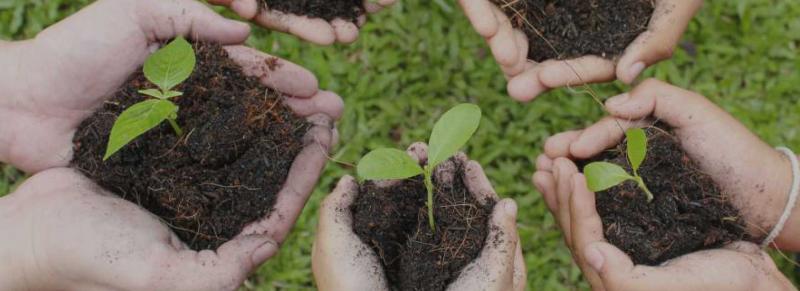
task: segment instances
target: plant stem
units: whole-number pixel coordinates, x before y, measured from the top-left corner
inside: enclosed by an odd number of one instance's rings
[[[179,137],[183,135],[183,131],[174,118],[168,118],[168,120],[170,124],[174,130],[177,136]]]
[[[424,178],[425,184],[427,191],[428,196],[427,197],[427,201],[428,215],[429,225],[432,231],[435,231],[435,227],[433,207],[433,196],[434,190],[432,180],[432,171],[427,165],[424,169]]]
[[[638,185],[645,193],[646,194],[648,203],[652,201],[654,199],[654,195],[652,193],[648,188],[641,177],[637,174],[636,177],[636,181]]]

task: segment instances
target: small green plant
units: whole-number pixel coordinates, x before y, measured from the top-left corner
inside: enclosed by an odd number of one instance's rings
[[[151,55],[146,61],[143,68],[144,76],[158,89],[141,89],[139,93],[156,98],[143,101],[133,105],[124,111],[115,122],[111,131],[104,159],[106,160],[137,137],[154,128],[166,120],[178,136],[182,136],[183,132],[177,121],[179,107],[169,99],[183,95],[184,93],[172,90],[190,76],[196,65],[196,56],[191,44],[181,37],[179,37]]]
[[[644,182],[638,171],[646,156],[647,146],[647,138],[644,130],[638,128],[630,129],[626,132],[627,146],[627,156],[633,172],[633,176],[628,173],[620,166],[612,163],[604,162],[595,162],[591,163],[584,168],[584,173],[586,177],[589,190],[595,192],[602,191],[618,185],[626,181],[634,181],[645,192],[648,202],[653,200],[653,195]]]
[[[358,176],[363,180],[380,180],[405,179],[422,174],[427,191],[427,205],[429,225],[431,230],[435,230],[435,226],[433,210],[433,200],[434,188],[432,180],[433,171],[438,165],[456,154],[459,149],[464,146],[478,128],[481,118],[481,111],[479,107],[473,104],[461,104],[447,111],[436,123],[429,139],[427,163],[423,168],[405,152],[400,150],[385,148],[374,150],[363,157],[358,164],[357,169]]]

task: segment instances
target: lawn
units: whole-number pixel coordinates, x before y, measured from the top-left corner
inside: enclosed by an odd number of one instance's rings
[[[339,125],[342,143],[334,150],[333,159],[343,164],[329,163],[323,178],[292,233],[279,254],[261,268],[245,285],[246,290],[299,290],[314,289],[310,265],[310,254],[320,202],[341,175],[353,174],[353,169],[344,165],[353,163],[371,149],[384,146],[403,147],[414,141],[425,140],[435,118],[457,102],[473,102],[484,109],[483,124],[465,150],[469,156],[483,164],[499,195],[516,199],[520,206],[519,225],[528,272],[528,285],[534,290],[581,290],[589,288],[574,265],[553,219],[546,210],[543,200],[530,183],[535,161],[546,138],[555,133],[588,125],[602,116],[602,111],[588,96],[576,90],[557,90],[525,105],[513,101],[505,94],[505,80],[482,39],[474,32],[453,0],[402,0],[389,10],[372,17],[356,43],[347,46],[319,47],[303,43],[290,36],[258,30],[247,44],[307,67],[318,75],[322,88],[337,92],[346,100],[347,109]],[[750,0],[746,1],[709,1],[691,24],[682,44],[672,60],[648,69],[645,74],[700,92],[733,114],[770,144],[786,145],[800,151],[800,88],[794,85],[800,84],[800,1]],[[74,11],[89,1],[0,0],[0,38],[22,39],[34,36],[41,29]],[[0,167],[0,196],[19,182],[20,174],[8,167]],[[630,88],[620,83],[593,86],[603,96],[611,96]],[[791,263],[779,257],[778,262],[790,277],[794,278]]]

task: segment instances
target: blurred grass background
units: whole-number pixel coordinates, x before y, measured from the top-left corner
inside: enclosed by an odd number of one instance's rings
[[[474,32],[453,0],[401,0],[393,8],[371,17],[357,42],[348,46],[316,47],[285,35],[255,29],[249,45],[305,66],[318,75],[322,88],[339,93],[346,101],[347,109],[339,125],[342,142],[333,154],[336,160],[352,163],[371,149],[384,146],[404,147],[414,141],[425,140],[434,121],[445,110],[459,102],[478,103],[484,110],[483,124],[465,150],[470,157],[482,163],[500,196],[516,198],[520,206],[519,224],[528,272],[528,284],[534,290],[584,290],[589,288],[574,265],[552,217],[548,214],[543,201],[530,182],[534,161],[547,137],[565,130],[585,127],[602,116],[601,110],[588,96],[572,90],[557,90],[529,104],[514,103],[505,93],[505,80],[482,39]],[[775,145],[786,145],[800,151],[800,49],[800,0],[744,0],[740,1],[709,1],[692,23],[673,59],[647,70],[645,74],[702,93],[730,112],[769,143]],[[354,173],[352,169],[329,163],[324,176],[279,255],[263,266],[244,286],[244,290],[313,290],[310,255],[319,203],[341,175]],[[26,39],[92,1],[87,0],[0,0],[0,39]],[[24,179],[23,174],[8,166],[0,165],[0,196],[10,193]],[[605,98],[630,89],[622,83],[593,86]],[[776,255],[776,260],[788,276],[797,282],[791,262]]]

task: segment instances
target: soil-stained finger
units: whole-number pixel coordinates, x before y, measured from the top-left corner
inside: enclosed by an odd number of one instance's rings
[[[326,91],[320,91],[315,95],[308,99],[296,98],[290,97],[286,98],[284,102],[297,114],[304,117],[322,113],[327,115],[336,120],[340,118],[344,109],[344,103],[341,97],[332,92]]]
[[[499,198],[491,183],[485,173],[481,165],[475,161],[468,161],[465,167],[464,174],[465,175],[464,180],[468,189],[480,203],[484,203],[491,201],[497,201]]]
[[[266,54],[254,49],[243,46],[226,46],[225,49],[233,60],[241,66],[247,75],[257,77],[266,86],[274,89],[282,93],[290,95],[294,97],[307,98],[313,96],[319,91],[317,78],[311,72],[304,68],[295,64]]]

